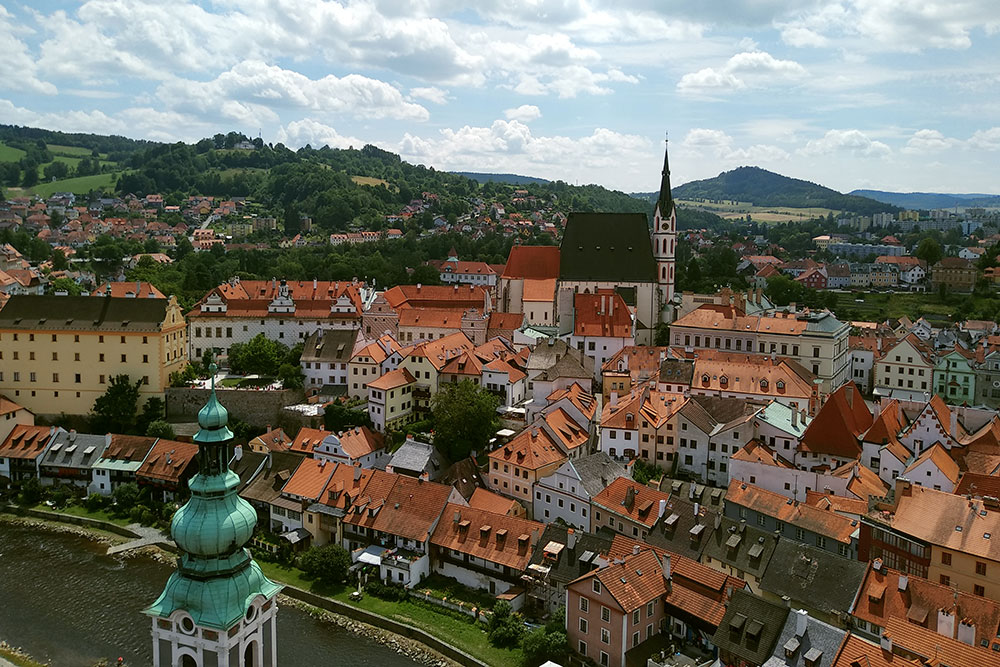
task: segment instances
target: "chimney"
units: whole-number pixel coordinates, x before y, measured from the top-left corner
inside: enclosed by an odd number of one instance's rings
[[[353,475],[354,477],[354,481],[356,482],[360,479],[362,472],[362,470],[360,466],[355,466]]]
[[[952,407],[950,410],[950,434],[953,438],[958,436],[958,426],[957,419],[958,417],[956,408]]]
[[[567,530],[567,543],[566,545],[568,549],[573,550],[577,541],[577,537],[575,531],[571,528]]]
[[[721,525],[721,514],[717,513],[716,512],[714,521],[714,525],[715,531],[719,529]]]
[[[696,501],[693,506],[693,513],[696,520],[697,522],[700,512],[700,504]]]
[[[313,281],[313,289],[315,292],[318,288],[318,281],[315,277]]]
[[[640,554],[641,548],[640,544],[634,544],[633,547],[632,551],[632,555],[636,555]]]
[[[880,643],[881,647],[884,651],[888,653],[892,653],[893,645],[892,639],[888,632],[884,632],[880,638]]]
[[[897,587],[900,592],[906,591],[908,584],[908,577],[905,575],[900,575],[898,578],[898,582]]]
[[[461,520],[461,512],[458,510],[456,510],[453,515],[453,523],[458,524]]]
[[[531,536],[531,541],[530,543],[533,549],[534,548],[539,538],[539,529],[532,529]]]
[[[849,382],[845,389],[845,397],[849,408],[853,410],[854,390],[854,386],[853,382]]]
[[[664,579],[668,582],[670,582],[672,578],[671,571],[671,558],[669,554],[664,554],[661,561],[661,566]]]
[[[793,429],[798,428],[798,419],[799,415],[797,410],[793,409],[791,413],[791,424]]]
[[[657,517],[660,518],[664,515],[666,507],[666,499],[660,499],[659,504]]]
[[[239,462],[242,458],[243,452],[242,445],[237,444],[234,448],[234,459]]]
[[[808,621],[808,614],[805,609],[800,609],[795,612],[796,616],[795,636],[799,638],[803,637],[806,633]]]

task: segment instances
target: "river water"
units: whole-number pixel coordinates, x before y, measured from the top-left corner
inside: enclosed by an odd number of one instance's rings
[[[147,558],[117,559],[104,555],[107,547],[76,535],[51,532],[0,522],[0,638],[54,667],[90,667],[103,658],[124,657],[128,665],[138,667],[152,665],[151,621],[140,611],[157,598],[172,568]],[[342,667],[374,665],[381,667],[414,667],[417,663],[380,644],[355,635],[293,607],[283,606],[278,613],[277,635],[279,664],[283,667],[307,667],[333,664]]]

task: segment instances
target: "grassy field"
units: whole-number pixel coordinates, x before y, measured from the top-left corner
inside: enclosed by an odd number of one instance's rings
[[[351,180],[356,184],[374,187],[381,185],[383,185],[391,191],[395,192],[399,189],[385,180],[372,177],[360,176],[351,176]]]
[[[737,202],[733,201],[723,202],[687,200],[677,200],[678,205],[709,211],[727,219],[744,218],[749,213],[754,220],[762,222],[780,222],[799,221],[822,216],[826,216],[837,211],[820,207],[804,208],[757,206],[747,202]]]
[[[66,514],[90,518],[115,524],[121,526],[126,526],[133,522],[127,517],[122,518],[116,517],[102,510],[93,512],[89,511],[84,507],[79,505],[71,505],[55,510],[44,505],[38,505],[37,509],[49,511],[57,511]]]
[[[2,142],[0,142],[0,162],[18,162],[26,153],[22,150],[8,146]]]
[[[52,144],[48,144],[47,146],[50,152],[56,155],[72,156],[77,158],[90,156],[92,151],[89,149],[82,147],[67,146]]]
[[[402,602],[382,600],[371,595],[365,595],[360,602],[351,601],[349,596],[353,589],[341,586],[331,591],[312,591],[340,601],[421,629],[442,640],[474,655],[495,667],[520,667],[522,654],[520,650],[500,649],[489,644],[486,634],[477,624],[438,610],[429,604],[407,600]],[[305,579],[299,570],[264,561],[258,561],[265,574],[272,580],[306,590],[313,588],[313,582]]]
[[[46,198],[56,192],[71,192],[75,194],[85,194],[91,190],[95,190],[103,187],[107,190],[111,190],[116,179],[123,172],[111,172],[101,174],[72,178],[51,182],[41,183],[31,188],[8,188],[9,192],[13,195],[19,192],[39,195]]]
[[[834,310],[840,316],[844,313],[850,314],[850,320],[877,321],[905,316],[913,320],[924,317],[933,324],[938,325],[951,324],[954,307],[947,303],[942,303],[937,293],[858,293],[837,293],[838,302]],[[973,299],[977,297],[970,296],[962,298]]]

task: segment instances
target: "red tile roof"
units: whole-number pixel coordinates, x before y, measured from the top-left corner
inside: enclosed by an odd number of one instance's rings
[[[573,335],[578,336],[628,338],[632,336],[632,317],[623,297],[613,290],[597,290],[594,294],[578,293],[574,295],[574,326]]]
[[[167,297],[152,284],[147,282],[126,281],[124,282],[116,282],[104,283],[97,287],[91,294],[93,296],[106,296],[110,286],[112,297],[156,298],[164,299]]]
[[[1000,511],[987,508],[983,501],[978,499],[968,500],[964,497],[912,484],[907,488],[901,483],[896,490],[897,503],[890,524],[896,530],[941,547],[1000,562]]]
[[[515,500],[505,497],[482,488],[476,488],[469,500],[469,506],[476,509],[498,514],[516,514],[516,509],[519,505]]]
[[[372,528],[379,512],[384,505],[388,496],[396,482],[401,476],[385,472],[381,470],[374,469],[368,472],[369,478],[362,491],[352,499],[351,509],[345,514],[343,521],[348,524]]]
[[[304,427],[299,430],[291,446],[291,450],[305,453],[311,457],[315,448],[326,436],[332,433],[323,429],[316,429]]]
[[[785,496],[738,480],[731,480],[726,496],[727,505],[730,501],[739,506],[746,507],[785,523],[825,536],[843,543],[850,544],[853,534],[857,529],[850,518],[796,501],[791,500]]]
[[[386,391],[407,385],[415,382],[413,375],[405,368],[401,368],[387,372],[380,377],[367,384],[368,388]]]
[[[0,415],[4,415],[16,412],[22,410],[29,412],[26,408],[10,400],[3,396],[0,396]]]
[[[530,561],[535,542],[546,526],[538,522],[449,503],[431,538],[431,543],[443,549],[453,550],[477,558],[509,567],[518,572],[523,571]]]
[[[337,465],[324,460],[305,458],[296,469],[292,476],[282,489],[282,494],[296,496],[315,501],[321,497],[331,478]]]
[[[343,451],[352,459],[358,459],[371,453],[385,448],[384,436],[366,426],[352,428],[337,434]]]
[[[36,460],[44,451],[54,432],[53,428],[49,426],[15,425],[7,437],[0,446],[0,458],[8,458],[20,460]]]
[[[858,458],[861,454],[860,438],[872,425],[873,417],[859,391],[853,382],[849,382],[830,395],[804,433],[799,447],[803,451],[853,459]]]
[[[502,274],[502,278],[545,279],[555,279],[559,277],[560,261],[560,249],[556,246],[513,246],[509,252],[508,259]]]
[[[137,477],[155,480],[176,485],[181,482],[189,466],[193,465],[198,452],[198,445],[170,440],[159,439],[152,448],[142,465],[136,471]]]
[[[431,533],[445,509],[452,487],[433,482],[425,481],[399,474],[391,490],[387,495],[384,506],[378,513],[372,526],[376,530],[407,539],[423,542],[427,541]]]
[[[435,308],[459,310],[484,306],[484,297],[488,292],[486,287],[475,285],[399,285],[386,290],[383,296],[392,308],[397,311],[404,308]]]
[[[653,489],[625,477],[619,477],[612,482],[603,490],[592,499],[592,504],[649,528],[653,526],[659,517],[659,506],[661,502],[669,502],[670,494]]]
[[[566,456],[560,448],[556,441],[549,435],[545,429],[533,425],[526,428],[501,447],[489,453],[489,458],[496,461],[512,464],[530,470],[537,470],[565,460]]]

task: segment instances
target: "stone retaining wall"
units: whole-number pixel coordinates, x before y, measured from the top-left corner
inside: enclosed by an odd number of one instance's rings
[[[365,623],[378,627],[398,635],[420,642],[464,667],[488,667],[488,665],[469,654],[417,628],[341,602],[316,595],[294,587],[286,585],[282,591],[284,595],[316,607]]]
[[[265,390],[242,390],[217,388],[218,399],[226,408],[231,416],[259,428],[280,424],[284,406],[304,402],[304,393],[301,389]],[[170,387],[165,390],[166,411],[168,419],[182,419],[193,420],[209,398],[210,390],[186,387]]]
[[[89,528],[93,528],[116,534],[128,538],[138,538],[137,534],[126,528],[116,524],[96,519],[53,511],[51,512],[42,510],[25,508],[14,506],[1,507],[0,510],[19,516],[27,516],[45,520],[62,522]]]

